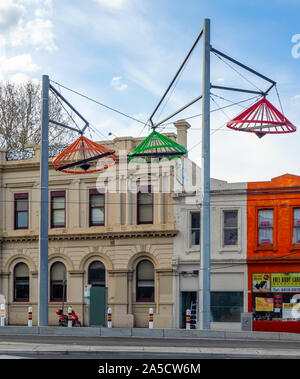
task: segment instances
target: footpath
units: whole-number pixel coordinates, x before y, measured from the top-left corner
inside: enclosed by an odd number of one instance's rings
[[[59,327],[42,327],[6,326],[0,328],[0,355],[26,354],[74,354],[74,358],[81,353],[99,354],[103,352],[114,352],[163,353],[171,353],[195,354],[195,357],[201,358],[201,356],[211,354],[217,357],[225,354],[230,357],[247,358],[263,357],[278,358],[300,358],[300,334],[287,333],[267,332],[229,331],[170,329],[118,328],[84,327],[75,328]],[[187,346],[150,346],[146,344],[126,345],[115,343],[115,345],[105,344],[105,338],[98,339],[100,337],[123,338],[127,340],[131,337],[147,340],[152,339],[180,339],[184,340],[193,339],[224,341],[236,341],[236,347]],[[46,336],[69,337],[76,337],[76,342],[68,343],[48,343]],[[33,337],[30,342],[22,341],[22,336],[33,336],[45,337],[45,342],[35,342]],[[243,347],[244,341],[257,341],[257,347]],[[89,341],[93,341],[94,337],[97,343],[89,342],[89,344],[79,342],[81,337],[90,337]],[[259,342],[272,343],[273,348],[260,347]],[[20,336],[17,342],[10,340],[4,336]]]

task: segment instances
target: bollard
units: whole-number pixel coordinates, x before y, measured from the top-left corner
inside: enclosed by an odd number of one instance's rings
[[[153,327],[153,309],[151,308],[149,308],[149,328],[152,329]]]
[[[68,327],[72,327],[72,307],[68,307]]]
[[[186,329],[190,329],[191,312],[191,311],[192,310],[188,309],[186,311]]]
[[[108,328],[112,328],[112,308],[109,307],[108,309],[107,316],[107,326]]]
[[[5,326],[5,304],[1,304],[0,307],[0,326],[3,327]]]
[[[28,327],[32,327],[32,307],[28,307]]]

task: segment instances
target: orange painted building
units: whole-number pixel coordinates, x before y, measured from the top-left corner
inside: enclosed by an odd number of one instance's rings
[[[247,192],[247,253],[248,275],[248,311],[254,314],[253,330],[274,331],[300,332],[300,301],[300,176],[286,174],[263,182],[249,182]]]

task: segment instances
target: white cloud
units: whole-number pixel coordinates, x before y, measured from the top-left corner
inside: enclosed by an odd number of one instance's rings
[[[0,71],[5,72],[18,72],[18,71],[31,73],[39,70],[39,66],[36,64],[32,62],[32,58],[30,54],[23,54],[21,55],[15,56],[11,58],[6,59],[8,58],[2,57],[0,59]]]
[[[9,81],[14,83],[17,84],[21,84],[26,82],[30,80],[29,76],[25,74],[21,73],[17,73],[8,78]]]
[[[127,84],[122,83],[122,77],[118,76],[119,77],[113,77],[111,81],[111,83],[112,87],[119,91],[123,91],[128,87]]]
[[[41,18],[36,18],[29,21],[24,26],[20,26],[13,36],[12,45],[18,46],[24,44],[29,44],[35,46],[37,50],[45,50],[49,52],[54,52],[57,48],[54,41],[53,24],[50,20],[46,20]]]
[[[1,0],[0,5],[0,32],[3,33],[10,31],[12,29],[17,26],[22,16],[24,15],[25,11],[24,7],[18,4],[14,3],[10,0]]]
[[[299,100],[300,98],[300,94],[296,95],[291,98],[294,100]]]
[[[123,6],[125,2],[125,0],[94,0],[101,6],[103,6],[107,8],[117,9],[121,9]]]

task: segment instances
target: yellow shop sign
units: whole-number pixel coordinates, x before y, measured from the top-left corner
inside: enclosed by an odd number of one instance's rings
[[[271,276],[271,287],[300,287],[300,273],[290,273],[286,274],[282,273],[272,273]]]

